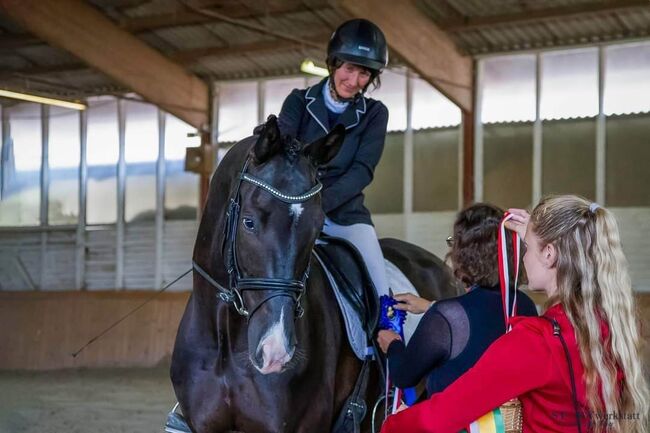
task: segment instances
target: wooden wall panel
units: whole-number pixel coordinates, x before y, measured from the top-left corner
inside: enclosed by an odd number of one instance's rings
[[[0,325],[4,331],[0,336],[0,369],[17,369],[40,370],[80,367],[147,367],[156,365],[170,356],[177,328],[190,293],[164,293],[125,320],[75,358],[70,355],[91,338],[154,294],[150,292],[0,292]]]

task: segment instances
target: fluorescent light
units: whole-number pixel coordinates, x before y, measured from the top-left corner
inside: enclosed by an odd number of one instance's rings
[[[8,90],[0,89],[0,96],[3,97],[22,100],[44,104],[52,105],[78,110],[84,110],[88,107],[84,104],[78,103],[62,100],[50,98],[27,94],[10,91]]]
[[[323,77],[329,76],[329,72],[326,68],[320,67],[315,65],[313,61],[306,59],[301,63],[300,70],[305,73]]]

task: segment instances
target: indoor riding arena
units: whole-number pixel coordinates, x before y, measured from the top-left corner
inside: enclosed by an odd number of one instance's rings
[[[445,260],[456,212],[477,201],[530,210],[548,194],[577,194],[612,211],[618,223],[639,313],[644,364],[650,368],[650,45],[650,1],[550,0],[527,1],[479,0],[0,0],[0,433],[163,433],[167,416],[177,402],[169,372],[177,330],[199,273],[193,266],[193,252],[212,179],[229,150],[273,114],[277,116],[291,91],[318,85],[328,73],[325,57],[332,32],[350,18],[366,18],[383,30],[388,47],[388,62],[378,88],[369,87],[365,96],[383,102],[389,113],[383,153],[363,194],[378,236],[411,242]],[[540,311],[544,311],[545,293],[530,293]],[[222,225],[213,225],[214,233],[226,232]],[[225,297],[215,292],[215,304]]]

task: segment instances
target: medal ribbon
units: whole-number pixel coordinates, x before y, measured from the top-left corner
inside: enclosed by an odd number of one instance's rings
[[[512,307],[510,301],[510,279],[506,231],[505,222],[509,220],[514,216],[510,213],[506,212],[499,226],[498,241],[498,257],[499,279],[501,291],[505,324],[507,333],[511,328],[511,318],[516,316],[518,275],[519,276],[520,237],[515,231],[512,236],[513,248],[514,284],[513,283],[514,295]]]

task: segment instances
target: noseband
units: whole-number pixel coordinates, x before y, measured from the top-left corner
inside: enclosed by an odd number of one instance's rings
[[[223,250],[228,276],[228,289],[218,283],[203,269],[194,261],[193,268],[198,274],[219,291],[218,296],[223,302],[232,303],[237,312],[249,320],[252,316],[263,304],[276,297],[284,296],[292,298],[296,305],[296,317],[302,317],[304,311],[300,303],[306,284],[310,269],[308,264],[301,280],[261,277],[243,277],[238,266],[236,250],[236,240],[240,211],[240,187],[243,182],[247,182],[269,193],[272,197],[289,204],[303,203],[309,200],[320,192],[323,186],[319,181],[308,191],[299,195],[291,195],[285,194],[266,182],[247,173],[250,159],[247,159],[238,178],[237,183],[229,201],[229,206],[224,227],[224,243]],[[244,303],[243,294],[245,290],[269,291],[271,294],[249,311]]]

